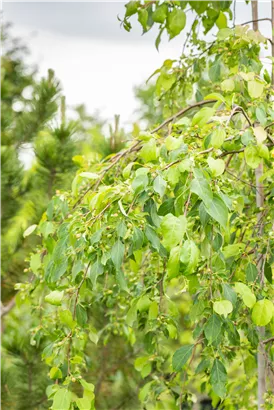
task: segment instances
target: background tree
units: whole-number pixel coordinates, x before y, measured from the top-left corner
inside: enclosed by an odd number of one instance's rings
[[[2,171],[1,175],[2,211],[1,240],[2,246],[2,316],[7,315],[14,306],[15,284],[29,277],[30,273],[28,267],[30,253],[40,241],[39,237],[24,236],[24,233],[29,226],[35,226],[41,219],[52,196],[64,190],[69,189],[78,167],[88,166],[124,146],[122,140],[126,138],[123,130],[115,127],[115,144],[111,144],[109,137],[105,137],[105,122],[100,119],[98,114],[91,116],[86,113],[84,105],[75,109],[76,117],[74,121],[67,118],[65,100],[62,96],[60,86],[51,69],[48,73],[48,77],[37,81],[36,70],[24,63],[25,56],[28,50],[21,42],[11,36],[9,26],[4,26],[2,33],[3,56],[1,61],[2,67],[2,77],[1,90],[2,94],[1,151]],[[47,373],[43,364],[37,360],[37,353],[44,349],[34,347],[29,330],[39,324],[39,319],[32,315],[28,304],[24,304],[18,309],[13,309],[8,318],[2,325],[4,332],[2,339],[3,354],[2,361],[2,408],[18,409],[47,408],[45,391],[47,380]]]

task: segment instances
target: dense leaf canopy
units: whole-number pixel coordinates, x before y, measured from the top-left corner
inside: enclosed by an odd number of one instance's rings
[[[267,39],[247,26],[228,27],[227,17],[231,17],[230,2],[130,2],[126,6],[124,28],[130,29],[129,18],[136,13],[145,33],[155,23],[159,24],[160,34],[166,29],[171,39],[183,31],[186,23],[186,4],[197,14],[188,39],[192,52],[182,55],[179,61],[167,60],[157,72],[156,91],[163,99],[165,115],[173,115],[155,128],[139,132],[126,148],[96,164],[84,164],[73,180],[71,191],[61,190],[51,201],[38,226],[24,233],[41,236],[42,246],[30,256],[31,281],[17,285],[19,305],[30,301],[33,313],[40,317],[32,332],[32,343],[45,345],[42,357],[48,366],[50,380],[46,393],[53,410],[111,408],[113,385],[107,390],[110,400],[105,399],[102,387],[104,372],[111,375],[120,370],[122,383],[128,384],[129,395],[121,408],[126,408],[132,397],[130,390],[138,389],[142,407],[148,410],[190,408],[203,396],[210,397],[213,406],[225,409],[255,409],[257,404],[257,352],[263,345],[267,376],[264,408],[273,409],[273,374],[271,341],[274,335],[272,270],[273,260],[273,165],[274,143],[272,130],[274,118],[273,89],[270,76],[260,59],[260,49],[267,46]],[[219,27],[214,41],[208,43],[198,38],[200,21],[207,32],[214,26]],[[120,363],[112,363],[114,355],[119,356]],[[180,111],[173,113],[178,103]]]

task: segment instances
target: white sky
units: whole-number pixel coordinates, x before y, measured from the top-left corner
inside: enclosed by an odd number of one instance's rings
[[[31,52],[28,61],[37,64],[39,71],[39,75],[46,75],[48,68],[52,68],[60,80],[69,106],[84,103],[91,114],[99,109],[102,117],[111,120],[115,114],[120,114],[122,124],[126,125],[132,122],[137,105],[132,87],[143,83],[155,69],[159,67],[166,58],[178,58],[184,41],[184,36],[180,36],[170,42],[166,39],[161,45],[159,54],[154,46],[154,41],[157,35],[157,30],[152,29],[150,33],[141,37],[141,29],[138,24],[133,22],[133,31],[128,33],[118,25],[117,14],[123,17],[124,7],[124,2],[43,2],[16,2],[3,2],[3,19],[13,23],[12,33],[24,40]],[[237,1],[237,18],[236,23],[251,19],[250,5],[246,6],[244,1]],[[260,17],[270,16],[270,1],[264,2],[259,2]],[[268,22],[260,23],[260,31],[268,30]]]

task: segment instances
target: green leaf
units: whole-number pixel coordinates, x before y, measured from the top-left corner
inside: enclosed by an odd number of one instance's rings
[[[116,269],[118,269],[121,267],[123,260],[125,251],[125,247],[123,243],[119,240],[117,240],[117,241],[114,245],[111,250],[111,258],[113,262]]]
[[[139,154],[139,156],[143,159],[145,163],[149,162],[154,161],[157,159],[157,154],[156,143],[155,139],[151,139],[150,141],[144,144]]]
[[[234,306],[236,305],[237,299],[237,295],[233,289],[232,287],[227,284],[223,284],[222,287],[223,291],[223,295],[224,299],[229,300],[232,304]]]
[[[224,40],[228,38],[229,37],[234,34],[234,30],[233,30],[229,28],[222,28],[224,29],[220,29],[217,35],[218,40]]]
[[[198,264],[200,252],[196,245],[195,245],[194,241],[190,240],[186,240],[183,245],[181,249],[180,258],[180,260],[183,266],[182,271],[184,275],[190,275],[194,272],[196,267]]]
[[[90,244],[90,245],[94,245],[94,244],[99,242],[101,238],[103,230],[104,229],[100,229],[98,230],[91,236],[89,240]]]
[[[174,371],[181,371],[183,367],[187,362],[191,355],[194,347],[194,345],[185,345],[178,349],[174,354],[172,360],[172,364]]]
[[[73,329],[75,328],[77,324],[73,319],[73,318],[72,314],[70,310],[62,310],[58,312],[60,313],[59,314],[60,322],[64,324],[71,329]]]
[[[140,174],[135,177],[132,183],[132,187],[135,192],[136,193],[137,193],[142,190],[146,188],[148,184],[148,176],[145,174]]]
[[[167,215],[163,217],[160,227],[161,227],[161,232],[163,237],[162,242],[168,251],[169,250],[174,247],[181,241],[183,240],[184,235],[186,231],[186,227],[187,223],[185,216],[182,215],[178,217],[176,217],[172,214],[167,214]]]
[[[226,392],[227,374],[226,369],[222,362],[220,360],[216,359],[215,359],[213,363],[213,366],[210,373],[210,383],[212,386],[214,393],[218,396],[222,398],[224,398]]]
[[[94,392],[95,387],[94,386],[92,383],[89,383],[84,380],[85,379],[80,379],[80,382],[81,384],[84,389],[85,390],[89,392]]]
[[[195,374],[198,374],[205,371],[205,370],[209,369],[210,364],[210,360],[208,358],[204,358],[198,365],[195,371]]]
[[[246,163],[253,169],[256,169],[259,165],[261,161],[261,159],[259,155],[258,154],[257,147],[253,146],[254,145],[250,145],[246,147],[244,152],[245,156]]]
[[[116,277],[117,283],[121,289],[125,290],[127,289],[127,285],[123,271],[121,269],[117,269],[116,272]]]
[[[258,144],[260,144],[266,140],[267,138],[267,133],[265,129],[261,126],[256,126],[258,127],[253,128],[253,131],[256,138]]]
[[[89,334],[89,338],[93,343],[97,345],[99,338],[98,334],[96,330],[97,329],[91,328]]]
[[[128,326],[132,327],[134,322],[137,320],[137,305],[136,301],[134,301],[129,309],[127,313],[126,320],[126,324],[127,322]]]
[[[263,93],[264,89],[264,85],[261,83],[255,80],[251,80],[253,81],[248,81],[248,92],[251,98],[255,99],[261,97],[261,96]]]
[[[89,179],[94,180],[99,178],[99,175],[95,173],[89,172],[83,172],[79,174],[80,177],[81,175],[81,177]]]
[[[181,139],[173,137],[174,136],[169,135],[165,140],[165,145],[167,149],[169,151],[178,149],[181,145],[182,143]]]
[[[87,313],[87,312],[85,308],[79,304],[77,304],[76,309],[76,319],[78,324],[82,327],[87,323],[87,318],[88,320]]]
[[[270,263],[269,264],[266,260],[264,268],[264,274],[265,278],[269,281],[268,282],[272,284],[273,280],[272,275],[272,269]]]
[[[195,169],[194,171],[195,177],[192,181],[190,187],[190,191],[194,193],[199,197],[200,197],[205,204],[210,204],[213,198],[212,190],[211,189],[209,184],[207,180],[203,175],[201,171]]]
[[[84,397],[82,398],[77,398],[76,401],[76,405],[78,406],[79,410],[91,410],[93,408],[92,405],[92,399],[89,397]]]
[[[257,148],[257,152],[260,157],[265,159],[268,160],[269,158],[269,151],[267,146],[263,144],[259,144]]]
[[[222,252],[225,258],[227,259],[232,257],[236,257],[243,252],[244,244],[242,243],[237,243],[235,244],[231,244],[224,247]]]
[[[142,402],[144,402],[148,395],[150,391],[151,387],[154,382],[155,381],[151,381],[147,383],[140,389],[138,396],[139,400]]]
[[[190,6],[196,11],[198,15],[199,15],[205,12],[208,6],[208,1],[189,1]]]
[[[264,107],[257,107],[256,110],[256,116],[258,121],[264,126],[266,125],[267,121],[267,117]]]
[[[240,282],[236,282],[234,285],[235,290],[242,298],[244,303],[247,307],[252,308],[256,302],[256,298],[254,294],[252,292],[249,287],[244,284]]]
[[[161,24],[164,23],[168,13],[168,7],[166,3],[164,3],[159,6],[158,7],[156,2],[156,8],[152,15],[152,17],[153,21]]]
[[[221,147],[224,142],[226,137],[226,133],[224,129],[219,127],[212,131],[210,142],[211,146],[217,149]]]
[[[216,159],[216,160],[211,157],[210,156],[207,160],[209,167],[213,176],[214,177],[218,176],[222,174],[224,174],[223,173],[225,169],[225,163],[224,161],[220,159]]]
[[[30,226],[24,231],[23,236],[25,238],[30,235],[36,230],[37,226],[37,224],[34,224]]]
[[[61,370],[57,367],[53,367],[52,369],[51,367],[50,374],[50,378],[55,380],[57,379],[61,379],[63,376]]]
[[[58,290],[54,291],[45,296],[45,302],[49,303],[53,305],[59,306],[61,305],[64,294],[64,292],[62,291],[56,291]]]
[[[222,91],[227,92],[232,92],[234,90],[235,86],[235,85],[234,81],[230,78],[225,80],[221,83],[221,87]]]
[[[228,314],[232,312],[233,308],[232,303],[228,300],[220,300],[222,301],[217,301],[213,303],[213,310],[220,315],[222,315],[226,318],[228,315]]]
[[[222,247],[223,242],[223,238],[221,234],[219,233],[218,232],[214,238],[212,245],[213,250],[216,252]]]
[[[153,187],[154,191],[160,195],[160,197],[164,197],[163,196],[165,192],[166,186],[167,185],[165,180],[159,175],[155,178],[153,185]]]
[[[219,29],[223,29],[227,27],[227,19],[225,14],[221,11],[219,14],[217,21],[216,19],[216,24]]]
[[[255,282],[257,280],[258,276],[258,271],[256,265],[249,262],[246,268],[246,278],[247,282]]]
[[[184,11],[176,8],[173,8],[172,12],[169,13],[167,19],[168,24],[167,25],[167,30],[170,35],[170,39],[178,35],[184,29],[186,22],[186,15]]]
[[[252,321],[258,326],[264,326],[268,324],[271,320],[273,316],[274,310],[274,306],[272,302],[270,300],[266,299],[262,299],[255,303],[252,310]]]
[[[54,410],[68,410],[70,409],[71,399],[71,392],[68,390],[64,388],[60,388],[55,394],[54,396],[52,408]]]
[[[137,13],[139,2],[137,1],[129,1],[125,6],[126,10],[125,17],[129,17],[135,14],[136,13]]]
[[[228,210],[225,204],[221,199],[220,197],[215,194],[214,195],[212,201],[209,203],[205,204],[205,207],[208,214],[215,220],[224,228],[226,228],[228,217]]]
[[[211,118],[214,114],[216,109],[208,107],[204,107],[198,111],[194,116],[192,120],[192,126],[197,125],[198,125],[201,127],[203,127]]]
[[[208,71],[208,73],[209,77],[212,82],[216,82],[220,81],[221,77],[221,66],[219,58],[218,60],[215,60],[213,64],[210,67]]]
[[[149,309],[149,313],[148,316],[149,320],[153,320],[157,319],[158,315],[158,309],[159,311],[158,304],[156,301],[153,301],[150,305]]]
[[[205,336],[209,343],[211,344],[218,340],[219,336],[221,335],[222,327],[222,322],[220,318],[215,314],[213,314],[207,321],[205,326],[204,329]]]
[[[145,228],[145,234],[147,238],[151,244],[153,248],[159,252],[160,250],[160,240],[153,228],[147,225]]]
[[[145,9],[143,8],[138,10],[138,20],[143,28],[143,31],[146,32],[147,30],[148,15],[148,11]]]
[[[30,268],[34,274],[37,274],[41,265],[41,259],[40,254],[32,254],[30,260]]]
[[[93,287],[97,286],[96,285],[98,276],[102,274],[104,272],[104,268],[99,258],[96,259],[96,260],[91,266],[89,270],[88,276],[92,283]]]
[[[141,312],[143,312],[148,310],[151,304],[151,301],[149,297],[150,296],[144,295],[141,297],[140,297],[137,303],[137,309]]]
[[[168,278],[170,279],[175,277],[178,276],[179,272],[180,264],[180,259],[181,247],[179,246],[175,247],[173,247],[170,252],[170,256],[167,265],[167,270]]]
[[[142,248],[144,240],[144,235],[142,231],[139,228],[135,227],[134,228],[133,232],[132,243],[133,251],[135,251],[141,248]]]

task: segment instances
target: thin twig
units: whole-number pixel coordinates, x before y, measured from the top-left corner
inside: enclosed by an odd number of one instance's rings
[[[79,295],[79,293],[83,284],[85,280],[87,275],[88,269],[91,263],[91,261],[89,261],[81,281],[77,288],[76,293],[73,311],[73,320],[75,320],[76,316],[76,309],[78,301]],[[70,357],[72,342],[72,330],[67,337],[69,338],[68,348],[67,353],[67,365],[68,371],[67,369],[67,374],[70,375]]]
[[[274,337],[271,337],[267,339],[262,341],[263,344],[267,344],[273,342],[274,342]]]
[[[244,180],[240,178],[235,175],[230,171],[227,169],[226,168],[226,172],[230,174],[231,176],[247,185],[252,187],[255,188],[256,188],[256,185],[255,185]]]
[[[203,100],[205,101],[201,101],[187,107],[181,110],[172,116],[167,119],[161,124],[153,130],[152,129],[151,133],[154,133],[158,131],[166,125],[171,122],[175,119],[181,116],[187,112],[192,109],[206,104],[214,103],[218,100]]]
[[[257,19],[251,20],[240,24],[243,25],[241,26],[248,24],[256,22],[265,21],[273,22],[272,21],[270,18],[259,18]]]

